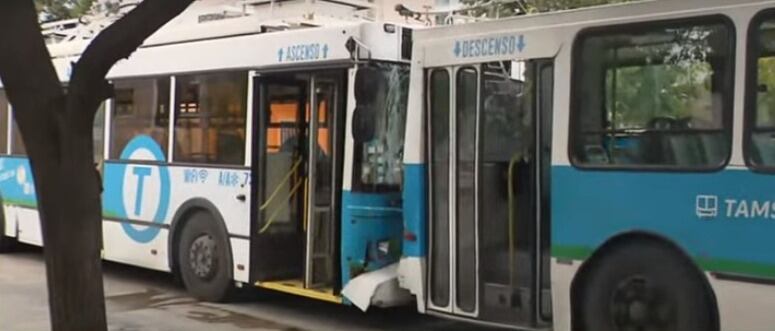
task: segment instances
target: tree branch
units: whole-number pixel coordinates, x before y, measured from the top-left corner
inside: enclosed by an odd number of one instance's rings
[[[46,109],[39,106],[40,102],[47,103],[64,95],[55,69],[52,63],[50,54],[45,44],[38,22],[38,17],[33,1],[27,0],[1,0],[0,5],[0,50],[0,77],[10,101],[16,107],[26,109]],[[38,96],[38,98],[23,98],[28,92]]]
[[[16,110],[13,115],[21,129],[25,145],[38,144],[50,141],[51,136],[57,136],[59,128],[58,121],[62,109],[54,106],[64,100],[64,93],[41,32],[35,7],[32,0],[0,0],[0,61],[0,77],[3,83],[3,87],[11,103]],[[58,160],[59,152],[55,145],[29,152],[47,154]]]
[[[92,100],[98,104],[111,96],[104,80],[110,69],[120,60],[129,57],[149,37],[164,25],[183,11],[191,4],[194,0],[145,0],[129,13],[98,34],[86,49],[74,68],[69,91],[76,94],[75,99],[81,97],[77,94],[87,94],[91,91],[100,91],[100,100]],[[81,114],[93,118],[96,107],[91,107],[87,102],[87,107],[77,107],[89,113]]]
[[[38,16],[32,0],[0,0],[0,74],[23,136],[34,178],[43,239],[52,330],[57,331],[107,330],[100,253],[102,238],[102,212],[99,186],[101,182],[94,167],[93,122],[98,106],[113,90],[104,78],[112,66],[122,58],[126,58],[152,34],[185,9],[194,0],[146,0],[134,10],[99,34],[87,48],[75,66],[66,95],[53,64],[38,23]]]

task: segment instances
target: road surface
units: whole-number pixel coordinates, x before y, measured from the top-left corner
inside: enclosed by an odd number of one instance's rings
[[[209,331],[256,330],[287,331],[392,330],[411,331],[415,330],[446,331],[483,330],[470,325],[419,315],[410,307],[398,309],[373,309],[364,314],[352,307],[338,305],[267,291],[257,290],[244,294],[240,302],[229,304],[215,304],[199,302],[187,296],[169,274],[150,271],[112,263],[105,263],[106,301],[110,331]],[[0,256],[0,331],[36,331],[49,329],[48,311],[45,286],[45,270],[40,249],[22,247],[16,252]]]

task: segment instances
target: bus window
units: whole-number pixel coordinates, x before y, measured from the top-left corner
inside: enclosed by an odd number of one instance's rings
[[[17,123],[15,119],[12,122],[12,139],[11,150],[10,155],[19,155],[21,156],[26,155],[26,148],[24,144],[20,130]]]
[[[749,75],[755,76],[755,93],[748,94],[756,98],[747,104],[756,108],[748,109],[750,119],[747,140],[748,141],[746,154],[747,162],[755,168],[772,168],[775,164],[775,19],[765,19],[758,24],[753,24],[754,36],[750,42],[754,43],[753,48],[755,61],[749,64],[751,68]]]
[[[572,143],[574,163],[589,166],[642,167],[684,169],[706,169],[717,168],[725,163],[730,154],[733,72],[734,68],[732,34],[726,25],[704,19],[698,23],[670,23],[647,28],[637,26],[602,30],[582,34],[577,43],[574,89],[574,131]]]
[[[7,151],[8,124],[8,108],[9,104],[6,96],[4,91],[0,90],[0,150],[4,155]]]
[[[168,144],[169,98],[170,78],[164,78],[116,81],[114,85],[115,93],[113,110],[112,111],[110,143],[110,159],[118,159],[126,146],[133,138],[139,135],[145,135],[151,137],[166,154]]]
[[[353,190],[362,192],[397,191],[402,180],[403,158],[403,147],[408,93],[409,73],[408,67],[404,65],[381,63],[373,63],[368,70],[375,70],[380,78],[363,84],[356,84],[355,89],[357,107],[371,109],[368,118],[358,115],[365,122],[373,121],[373,123],[363,123],[373,127],[367,139],[355,136]]]
[[[176,84],[176,108],[174,150],[174,160],[178,162],[206,163],[232,165],[244,165],[247,89],[247,74],[243,72],[233,72],[179,77]]]
[[[456,277],[457,306],[463,311],[473,313],[476,307],[476,279],[477,275],[476,248],[476,208],[472,208],[476,203],[476,166],[477,122],[478,88],[479,74],[474,68],[463,68],[458,71],[456,82],[456,159],[457,163],[456,172],[456,204],[457,220],[456,224],[458,236],[457,250]]]
[[[485,66],[486,71],[483,77],[482,95],[483,111],[483,138],[483,162],[502,162],[508,164],[514,156],[520,159],[529,158],[528,152],[534,144],[530,110],[532,109],[531,98],[527,96],[527,88],[524,75],[529,64],[532,70],[533,63],[521,62],[506,62],[504,63],[491,63]]]
[[[93,145],[94,161],[98,163],[104,159],[104,152],[105,114],[105,103],[102,103],[96,113],[93,125]]]
[[[450,245],[449,192],[449,168],[450,148],[449,144],[450,124],[450,78],[447,70],[434,70],[430,76],[430,103],[429,126],[430,132],[429,147],[431,163],[430,189],[432,205],[431,214],[433,237],[431,244],[431,283],[433,287],[431,291],[431,298],[432,304],[438,307],[447,307],[450,303],[450,260],[449,249]]]

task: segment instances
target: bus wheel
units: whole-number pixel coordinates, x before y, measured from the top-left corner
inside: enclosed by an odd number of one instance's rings
[[[597,262],[585,277],[586,285],[582,290],[582,297],[578,309],[580,321],[580,330],[609,331],[644,330],[677,331],[707,331],[716,329],[713,312],[712,299],[705,283],[695,268],[669,248],[654,242],[645,242],[637,245],[628,245],[615,250],[604,256]]]
[[[192,214],[185,224],[180,235],[178,250],[178,256],[180,275],[189,293],[198,299],[206,301],[217,302],[225,301],[232,290],[233,286],[231,266],[232,262],[229,253],[227,236],[209,213],[200,211]]]

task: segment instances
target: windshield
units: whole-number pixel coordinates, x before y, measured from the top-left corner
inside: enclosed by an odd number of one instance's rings
[[[407,65],[386,63],[371,63],[358,69],[370,72],[361,79],[356,79],[355,93],[356,97],[355,126],[366,127],[365,131],[353,135],[355,141],[353,183],[353,191],[374,192],[399,191],[402,182],[403,168],[403,149],[409,78],[409,69]]]

